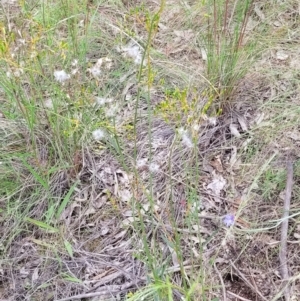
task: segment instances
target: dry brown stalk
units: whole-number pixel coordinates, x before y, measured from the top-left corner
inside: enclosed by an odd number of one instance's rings
[[[292,194],[293,176],[293,165],[290,161],[287,164],[287,173],[286,192],[284,202],[284,210],[282,218],[281,231],[281,246],[279,255],[280,263],[280,271],[282,279],[285,285],[284,290],[284,296],[286,301],[290,301],[290,289],[288,283],[289,275],[287,263],[287,242],[289,215],[291,195]]]

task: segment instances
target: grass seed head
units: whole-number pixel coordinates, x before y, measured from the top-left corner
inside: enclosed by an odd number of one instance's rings
[[[99,141],[104,140],[106,135],[104,130],[102,129],[97,129],[92,132],[93,138],[97,141]]]
[[[61,83],[62,83],[70,79],[70,75],[68,74],[63,70],[58,70],[60,71],[54,71],[54,74],[55,80]]]

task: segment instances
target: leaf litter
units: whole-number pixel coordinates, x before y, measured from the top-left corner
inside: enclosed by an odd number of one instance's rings
[[[208,257],[220,239],[220,234],[211,239],[213,229],[221,229],[220,219],[227,214],[230,208],[224,203],[228,181],[225,177],[226,168],[224,158],[222,154],[217,155],[211,162],[212,168],[209,175],[202,177],[201,181],[206,184],[198,193],[201,199],[195,200],[194,211],[198,213],[200,219],[197,224],[193,224],[193,232],[188,228],[185,217],[188,213],[188,207],[185,201],[186,197],[185,187],[179,183],[185,182],[185,158],[189,158],[195,148],[183,148],[179,144],[169,153],[177,134],[172,127],[159,118],[155,118],[152,131],[153,139],[162,140],[163,144],[152,145],[153,152],[151,162],[148,158],[149,154],[148,126],[146,120],[140,120],[138,126],[138,158],[138,167],[144,188],[136,187],[134,174],[126,172],[108,149],[103,150],[100,156],[88,149],[84,150],[82,168],[79,172],[80,185],[75,188],[74,201],[69,204],[62,213],[60,221],[71,235],[68,239],[70,245],[64,260],[67,269],[72,271],[75,258],[81,262],[80,269],[73,273],[76,278],[84,281],[85,286],[67,286],[75,288],[78,296],[93,293],[98,293],[107,298],[109,294],[120,292],[122,286],[133,289],[139,286],[145,285],[146,267],[142,261],[132,258],[131,254],[137,249],[142,247],[142,242],[136,235],[132,236],[132,226],[139,221],[138,212],[131,211],[131,204],[138,192],[139,202],[142,206],[141,214],[147,220],[150,208],[147,191],[151,172],[154,190],[152,194],[160,196],[153,205],[158,219],[158,230],[163,236],[175,230],[168,213],[168,201],[169,197],[166,193],[166,188],[168,184],[168,165],[170,160],[175,168],[172,175],[174,185],[172,197],[176,216],[176,230],[181,232],[185,243],[181,246],[184,258],[189,258],[190,249],[185,246],[191,245],[195,258],[199,258],[199,245],[203,245]],[[226,122],[222,127],[216,126],[200,129],[198,139],[194,144],[206,151],[211,144],[203,143],[207,138],[207,132],[211,131],[211,137],[215,136],[219,144],[212,143],[212,150],[217,151],[220,145],[226,143],[224,134],[230,126],[230,122]],[[179,264],[179,258],[174,248],[167,244],[164,253],[172,259],[172,268],[177,268]],[[69,294],[68,290],[64,292],[62,287],[57,287],[57,292],[62,296]],[[232,226],[232,218],[224,219],[225,226]],[[70,250],[73,250],[74,258],[69,261]],[[37,274],[25,275],[23,277],[35,278]],[[44,274],[39,275],[40,281],[45,281]],[[202,170],[201,164],[195,167]],[[53,267],[53,273],[57,270]],[[151,224],[151,220],[146,221]]]

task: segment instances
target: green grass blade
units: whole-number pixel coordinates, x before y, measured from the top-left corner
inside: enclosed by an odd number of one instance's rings
[[[67,205],[70,200],[70,198],[78,182],[78,181],[74,183],[72,187],[71,187],[69,191],[60,205],[57,211],[56,216],[56,218],[58,221],[63,211]]]
[[[33,169],[31,165],[30,165],[23,159],[22,158],[23,163],[28,169],[30,172],[34,177],[44,188],[48,190],[49,187],[47,182]]]
[[[66,240],[64,240],[64,244],[67,251],[70,257],[73,258],[73,249],[71,244]]]
[[[30,218],[26,217],[25,220],[26,221],[30,223],[35,225],[44,230],[46,230],[51,233],[58,233],[59,231],[58,229],[51,226],[43,222]]]

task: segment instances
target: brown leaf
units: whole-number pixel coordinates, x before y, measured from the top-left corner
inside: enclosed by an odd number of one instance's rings
[[[241,135],[238,130],[237,127],[238,126],[234,124],[230,124],[230,131],[232,135],[238,138],[242,137],[241,136]]]
[[[215,174],[214,177],[213,181],[209,184],[208,183],[207,189],[210,189],[216,196],[220,196],[221,190],[223,190],[226,184],[226,180],[220,175]]]
[[[210,163],[210,165],[214,167],[219,173],[223,173],[224,171],[222,163],[220,158],[220,154],[219,156],[216,156]]]
[[[245,119],[243,116],[238,116],[238,121],[243,131],[246,132],[248,131],[248,127]]]

